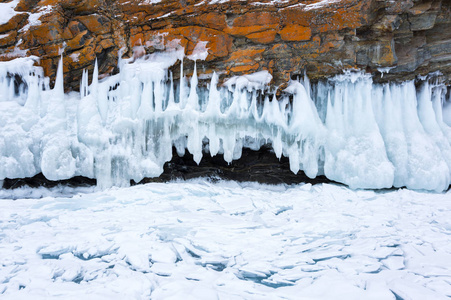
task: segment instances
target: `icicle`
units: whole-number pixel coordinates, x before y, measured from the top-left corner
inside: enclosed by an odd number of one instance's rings
[[[177,108],[175,102],[174,88],[173,75],[171,71],[170,73],[170,78],[169,93],[168,102],[165,111],[172,111],[176,109]]]
[[[87,96],[86,76],[87,76],[86,71],[87,70],[83,69],[82,74],[82,78],[80,84],[80,91],[81,99],[82,99]]]
[[[305,69],[304,68],[304,73],[302,82],[301,82],[305,88],[307,94],[310,99],[311,96],[311,86],[310,81],[308,77]]]
[[[140,107],[141,103],[142,84],[140,80],[137,77],[130,79],[127,84],[124,84],[120,87],[122,87],[121,91],[129,95],[130,99],[131,117],[134,119],[137,117],[138,111]]]
[[[178,101],[181,108],[184,108],[185,90],[185,81],[183,67],[183,58],[181,59],[180,72],[180,80],[179,89],[180,87],[179,94],[179,101]]]
[[[190,82],[190,89],[189,96],[187,102],[186,109],[200,110],[199,109],[199,98],[197,92],[198,79],[197,76],[197,68],[196,63],[195,61],[193,75]]]
[[[120,74],[100,80],[97,60],[95,64],[91,85],[88,86],[88,71],[83,71],[80,87],[80,101],[74,101],[73,94],[64,95],[62,60],[59,65],[54,90],[44,91],[49,79],[41,78],[31,59],[0,63],[0,101],[11,101],[6,105],[1,105],[2,115],[0,122],[4,135],[0,135],[0,144],[9,145],[0,149],[0,178],[29,177],[41,172],[49,178],[57,180],[79,175],[97,178],[100,186],[127,185],[131,179],[136,181],[161,174],[165,162],[171,159],[173,145],[179,155],[184,155],[186,149],[192,154],[196,163],[200,162],[204,151],[209,151],[211,155],[223,154],[225,161],[230,162],[240,157],[244,147],[256,150],[268,142],[272,145],[276,157],[288,156],[291,170],[296,173],[302,170],[308,176],[313,177],[320,173],[356,188],[378,188],[396,186],[440,191],[447,188],[451,180],[451,128],[447,125],[449,105],[445,98],[443,87],[425,82],[417,89],[413,83],[377,85],[365,74],[356,72],[334,77],[313,87],[305,73],[301,81],[292,80],[280,99],[275,98],[275,92],[269,93],[268,85],[273,77],[266,71],[231,78],[218,88],[218,73],[213,73],[209,88],[200,88],[196,63],[189,87],[183,69],[183,57],[179,51],[164,53],[155,53],[142,60],[121,62]],[[175,94],[173,76],[167,69],[181,59],[179,91]],[[17,86],[8,74],[18,74],[24,83]]]
[[[89,89],[91,94],[97,102],[99,113],[102,119],[103,124],[107,123],[106,122],[108,110],[108,102],[107,95],[105,95],[105,93],[100,91],[98,78],[99,76],[98,63],[96,58],[95,62],[93,74],[92,81],[91,85]]]
[[[138,117],[143,120],[149,120],[153,117],[154,113],[153,103],[154,101],[154,97],[153,88],[154,82],[150,81],[151,82],[145,82],[142,90],[140,105],[138,112]]]
[[[221,104],[220,93],[217,89],[218,82],[219,80],[218,75],[214,72],[211,79],[209,92],[208,99],[207,107],[205,111],[205,115],[208,117],[218,117],[222,114],[220,110]]]
[[[40,98],[41,94],[40,91],[41,89],[40,84],[40,80],[37,75],[33,73],[33,74],[29,76],[28,88],[27,99],[25,105],[27,107],[34,111],[38,111],[38,109],[40,102]]]
[[[84,93],[86,97],[89,93],[89,79],[88,70],[85,69],[84,72]]]
[[[154,81],[154,83],[153,87],[154,87],[153,91],[154,107],[155,112],[158,116],[163,110],[163,103],[164,91],[163,80],[162,78],[159,80]]]
[[[91,85],[90,88],[90,92],[93,94],[97,93],[98,89],[98,73],[99,75],[97,59],[95,59],[95,64],[93,72]]]
[[[64,84],[63,65],[63,57],[62,54],[58,65],[56,78],[54,87],[53,92],[54,90],[54,96],[60,98],[64,98]]]

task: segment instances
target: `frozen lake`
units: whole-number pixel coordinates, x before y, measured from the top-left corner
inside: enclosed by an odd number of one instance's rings
[[[11,191],[0,190],[0,217],[0,297],[7,299],[315,299],[451,299],[451,193],[428,193],[408,190],[372,191],[354,191],[342,186],[329,184],[281,186],[271,186],[247,183],[223,182],[213,183],[201,180],[171,183],[158,183],[97,191],[93,188],[26,189]]]

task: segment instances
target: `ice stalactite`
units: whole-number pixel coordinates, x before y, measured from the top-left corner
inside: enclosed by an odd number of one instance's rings
[[[339,182],[344,182],[354,188],[361,187],[361,182],[366,182],[366,187],[375,188],[381,188],[393,185],[394,169],[386,154],[385,145],[374,116],[371,99],[372,85],[371,79],[364,75],[358,76],[344,75],[337,77],[330,81],[332,85],[328,92],[328,102],[326,115],[327,139],[325,146],[325,173],[327,177]]]
[[[33,66],[33,58],[0,63],[0,179],[29,177],[41,172],[51,180],[65,179],[80,175],[96,179],[101,187],[129,185],[131,179],[137,182],[146,177],[155,177],[162,173],[164,163],[172,159],[172,146],[181,156],[188,150],[199,163],[204,153],[221,154],[228,163],[241,157],[243,146],[257,151],[262,145],[270,144],[278,158],[285,156],[289,157],[291,170],[295,173],[301,170],[311,178],[323,174],[332,180],[344,183],[354,188],[388,188],[392,186],[441,191],[449,187],[451,180],[451,162],[450,93],[445,86],[425,79],[416,87],[414,82],[378,84],[373,83],[371,77],[359,72],[349,73],[312,84],[306,75],[298,81],[293,80],[277,100],[269,85],[273,77],[266,71],[230,78],[220,85],[218,75],[213,72],[208,88],[199,85],[198,71],[195,66],[193,76],[185,76],[183,70],[183,50],[155,53],[135,61],[121,60],[119,74],[99,80],[97,62],[89,85],[87,71],[83,72],[79,93],[64,94],[62,64],[59,68],[54,88],[50,90],[48,79],[43,77],[42,69]],[[180,80],[176,82],[168,69],[181,60]]]
[[[412,81],[401,84],[384,85],[374,90],[373,103],[377,112],[376,116],[385,144],[387,155],[394,167],[394,186],[406,186],[410,188],[433,190],[444,190],[450,185],[450,169],[451,165],[446,157],[450,144],[449,138],[445,138],[443,132],[447,130],[446,125],[439,129],[437,116],[441,111],[434,112],[432,98],[434,93],[441,89],[440,86],[432,88],[426,81],[417,89]]]

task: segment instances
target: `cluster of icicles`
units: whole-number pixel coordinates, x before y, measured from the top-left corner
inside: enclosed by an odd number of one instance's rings
[[[292,81],[279,99],[275,98],[268,85],[272,78],[266,71],[228,79],[223,85],[218,86],[218,76],[213,74],[208,88],[199,88],[196,69],[189,79],[183,75],[183,52],[175,51],[164,53],[156,53],[134,62],[120,60],[120,73],[99,81],[97,64],[89,86],[87,72],[83,76],[80,93],[64,93],[62,64],[58,69],[55,87],[51,89],[40,68],[33,66],[33,57],[0,63],[0,179],[30,177],[42,172],[49,180],[59,180],[81,175],[96,179],[101,187],[129,185],[131,179],[138,182],[144,178],[159,176],[163,171],[163,164],[172,159],[172,146],[182,156],[187,149],[198,163],[204,153],[209,151],[212,156],[222,154],[227,162],[240,158],[244,146],[256,150],[265,144],[270,144],[279,159],[282,155],[289,157],[291,170],[296,174],[300,169],[311,178],[323,174],[330,179],[346,184],[353,188],[376,188],[403,187],[440,191],[447,189],[451,181],[451,129],[446,123],[449,119],[449,101],[445,86],[429,83],[427,79],[418,87],[411,81],[400,84],[374,84],[369,76],[362,73],[348,73],[311,86],[306,75],[302,80]],[[182,59],[181,80],[174,82],[168,68],[176,63]],[[18,76],[22,82],[13,79]]]

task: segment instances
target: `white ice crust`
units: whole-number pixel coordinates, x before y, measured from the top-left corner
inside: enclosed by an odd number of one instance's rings
[[[61,180],[80,175],[97,179],[100,186],[127,186],[132,179],[137,182],[146,177],[154,177],[163,173],[163,165],[172,158],[172,145],[181,156],[188,150],[198,164],[206,150],[213,156],[222,153],[227,162],[240,158],[243,147],[257,150],[264,144],[271,144],[277,157],[289,156],[291,170],[296,173],[302,169],[311,179],[323,173],[330,179],[346,184],[353,188],[384,188],[405,186],[409,188],[442,191],[449,187],[451,180],[451,104],[445,86],[424,80],[417,89],[413,81],[397,84],[374,84],[370,76],[357,72],[338,76],[312,86],[306,76],[300,81],[291,81],[280,100],[273,97],[268,85],[273,77],[266,71],[231,78],[219,87],[217,74],[213,74],[208,88],[199,87],[197,69],[190,79],[183,75],[183,62],[180,82],[175,82],[168,69],[179,60],[183,60],[183,50],[155,53],[134,61],[120,60],[120,73],[99,81],[97,65],[90,86],[87,71],[83,76],[80,93],[64,94],[62,67],[60,63],[55,87],[51,90],[41,68],[33,66],[35,58],[23,58],[0,64],[0,179],[29,177],[41,172],[50,180]],[[15,75],[22,81],[12,80]]]
[[[0,298],[44,300],[55,299],[97,299],[208,300],[214,299],[251,300],[324,300],[335,299],[358,300],[393,300],[397,299],[424,300],[448,300],[451,295],[451,200],[451,193],[429,193],[404,189],[387,191],[351,190],[343,186],[330,184],[277,186],[221,181],[213,183],[198,178],[196,181],[145,184],[126,188],[113,188],[95,192],[86,188],[82,190],[60,186],[50,190],[23,188],[0,191]]]

